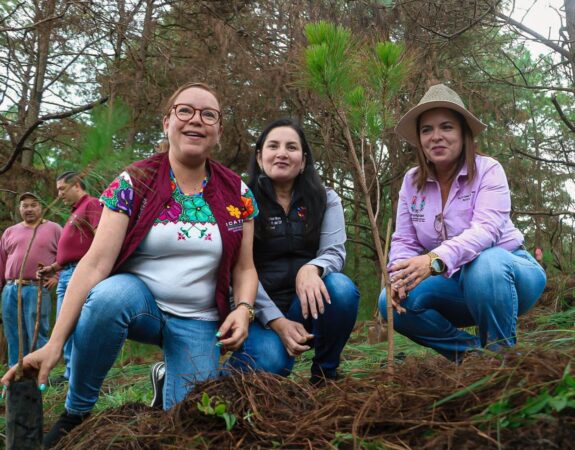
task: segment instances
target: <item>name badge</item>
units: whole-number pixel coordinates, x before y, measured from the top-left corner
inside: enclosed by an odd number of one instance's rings
[[[230,232],[235,232],[242,231],[243,229],[243,220],[239,219],[234,219],[236,220],[231,220],[227,222],[226,223],[227,230]]]

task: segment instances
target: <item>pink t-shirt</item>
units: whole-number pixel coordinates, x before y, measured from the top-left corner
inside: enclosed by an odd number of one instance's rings
[[[28,246],[33,233],[33,229],[20,223],[6,229],[0,240],[0,286],[4,285],[6,280],[18,279],[20,270],[26,250]],[[49,265],[55,262],[58,243],[62,229],[59,224],[49,221],[45,221],[39,227],[27,261],[23,275],[24,280],[36,279],[36,272],[38,267],[38,263],[45,265]]]

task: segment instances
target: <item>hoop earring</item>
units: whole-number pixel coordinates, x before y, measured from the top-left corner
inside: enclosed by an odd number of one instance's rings
[[[221,144],[219,141],[216,143],[215,150],[216,148],[216,152],[221,152],[222,149]]]

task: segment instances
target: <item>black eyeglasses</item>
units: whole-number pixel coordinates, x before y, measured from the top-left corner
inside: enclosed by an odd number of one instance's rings
[[[444,221],[443,213],[440,213],[435,216],[434,223],[434,228],[437,233],[438,233],[438,237],[439,243],[441,243],[446,240],[447,240],[447,233]]]
[[[182,121],[186,122],[192,119],[197,112],[199,112],[200,120],[206,125],[216,125],[221,119],[221,112],[215,109],[211,108],[195,108],[194,106],[187,104],[177,104],[172,107],[174,111],[177,118]]]

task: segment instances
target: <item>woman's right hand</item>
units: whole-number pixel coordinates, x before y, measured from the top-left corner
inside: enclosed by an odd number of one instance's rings
[[[406,309],[399,304],[401,300],[405,299],[406,295],[405,291],[403,287],[397,288],[392,285],[390,290],[391,292],[391,302],[393,307],[398,314],[406,313]]]
[[[296,292],[300,300],[302,310],[302,314],[305,320],[310,313],[314,319],[318,319],[318,313],[323,314],[325,310],[324,301],[329,304],[331,303],[329,293],[323,281],[320,276],[321,269],[315,265],[305,264],[299,270],[296,276],[295,284]]]
[[[51,370],[57,365],[62,353],[62,349],[55,345],[48,343],[38,350],[25,356],[23,362],[23,370],[26,377],[37,378],[38,385],[47,385],[48,381],[48,376]],[[11,381],[15,379],[17,367],[17,363],[5,373],[1,380],[2,385],[9,385]]]
[[[274,320],[270,323],[270,327],[278,334],[289,355],[293,357],[297,356],[310,349],[311,347],[307,344],[315,335],[308,333],[304,326],[298,322],[292,321],[282,317]]]

